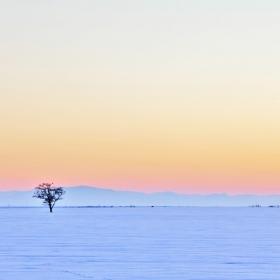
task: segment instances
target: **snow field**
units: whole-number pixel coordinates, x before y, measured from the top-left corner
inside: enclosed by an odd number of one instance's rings
[[[72,280],[88,279],[105,280],[152,279],[223,280],[227,279],[232,280],[246,279],[261,280],[279,279],[280,271],[280,208],[269,208],[183,207],[143,207],[127,208],[123,207],[103,208],[61,208],[55,207],[53,213],[49,213],[47,208],[0,208],[0,279],[7,280],[28,280],[63,279]]]

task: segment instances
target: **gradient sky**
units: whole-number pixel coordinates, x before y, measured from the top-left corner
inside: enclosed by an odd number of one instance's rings
[[[43,182],[52,182],[60,186],[86,185],[123,190],[134,190],[146,192],[167,191],[194,194],[224,193],[233,194],[253,193],[260,194],[280,193],[280,1],[238,0],[190,0],[74,1],[0,0],[0,190],[31,189]]]

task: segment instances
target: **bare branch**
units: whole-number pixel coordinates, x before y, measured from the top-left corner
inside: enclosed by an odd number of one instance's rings
[[[56,202],[63,199],[62,197],[65,193],[65,192],[62,187],[52,187],[53,183],[42,183],[36,187],[34,192],[33,197],[41,199],[43,199],[43,205],[45,205],[49,207],[51,213]]]

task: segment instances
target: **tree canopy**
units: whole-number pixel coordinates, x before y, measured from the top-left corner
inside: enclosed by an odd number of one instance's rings
[[[36,187],[34,192],[33,197],[41,199],[43,199],[43,205],[48,206],[51,213],[56,202],[63,199],[62,197],[65,193],[65,192],[62,187],[52,187],[53,183],[42,183]]]

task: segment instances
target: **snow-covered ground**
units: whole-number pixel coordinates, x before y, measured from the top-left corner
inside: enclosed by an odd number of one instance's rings
[[[90,279],[107,280],[114,279],[173,279],[187,280],[198,279],[220,279],[224,280],[247,279],[258,280],[280,279],[280,208],[227,208],[163,207],[153,207],[115,208],[55,208],[52,214],[45,208],[0,208],[0,279],[7,280],[48,280],[65,279],[69,280]]]

